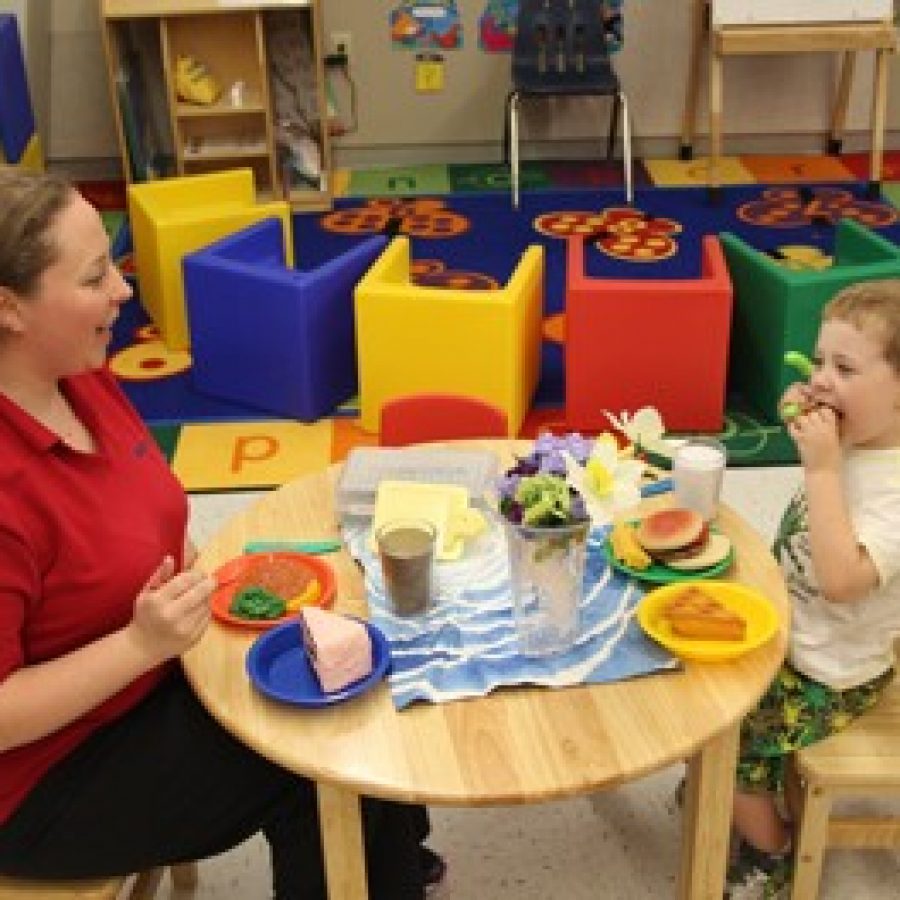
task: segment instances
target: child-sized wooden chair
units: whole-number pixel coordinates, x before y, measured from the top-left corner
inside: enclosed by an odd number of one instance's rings
[[[793,900],[814,900],[818,895],[823,855],[825,848],[900,849],[900,813],[877,815],[853,815],[842,811],[833,815],[833,803],[844,798],[900,798],[900,684],[896,681],[887,688],[875,707],[867,712],[841,732],[796,753],[788,787],[797,787],[797,775],[803,781],[800,788],[799,825],[796,846]]]
[[[380,442],[382,446],[398,446],[425,441],[488,437],[506,437],[508,432],[506,412],[491,404],[478,398],[447,394],[418,394],[399,397],[386,402],[381,409]]]
[[[165,872],[165,868],[159,867],[141,873],[135,876],[65,881],[41,881],[0,876],[0,900],[117,900],[132,877],[134,880],[125,896],[130,900],[150,900],[155,896],[157,888]],[[197,886],[197,864],[192,862],[169,866],[173,885],[179,896],[189,896]]]

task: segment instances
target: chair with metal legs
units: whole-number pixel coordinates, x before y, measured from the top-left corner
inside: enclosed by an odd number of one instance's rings
[[[560,97],[609,96],[613,100],[607,142],[607,159],[612,158],[616,139],[616,121],[622,115],[623,160],[626,200],[630,204],[633,200],[631,141],[627,101],[610,59],[607,6],[606,0],[521,0],[517,21],[517,33],[512,59],[512,87],[506,99],[503,147],[504,161],[510,161],[513,206],[518,209],[520,172],[519,111],[523,99]]]

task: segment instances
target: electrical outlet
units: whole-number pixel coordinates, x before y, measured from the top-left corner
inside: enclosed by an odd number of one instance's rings
[[[351,57],[352,41],[350,32],[336,31],[330,33],[330,44],[329,53],[344,56],[349,63]]]

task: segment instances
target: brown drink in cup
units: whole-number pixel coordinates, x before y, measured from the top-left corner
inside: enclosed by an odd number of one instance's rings
[[[429,606],[432,589],[432,575],[436,535],[435,527],[429,521],[413,519],[389,521],[379,528],[375,536],[381,562],[385,590],[395,613],[402,616],[411,615],[424,612]]]

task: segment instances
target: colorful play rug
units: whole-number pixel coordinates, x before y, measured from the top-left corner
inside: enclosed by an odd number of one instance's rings
[[[650,188],[646,174],[631,207],[626,207],[621,186],[596,186],[607,166],[582,164],[589,187],[554,190],[541,185],[523,193],[520,211],[512,210],[507,187],[480,192],[461,189],[465,168],[470,184],[480,185],[506,171],[500,166],[417,167],[414,182],[404,181],[408,195],[340,198],[330,213],[294,215],[294,238],[300,267],[315,267],[378,231],[410,236],[417,277],[425,284],[482,287],[505,282],[527,245],[540,242],[546,249],[546,310],[541,378],[534,408],[523,432],[528,435],[547,420],[564,429],[561,410],[564,400],[562,352],[565,236],[580,233],[590,247],[586,263],[589,274],[614,278],[689,278],[698,276],[700,237],[728,230],[791,265],[827,265],[838,218],[851,215],[899,243],[898,211],[889,201],[871,202],[849,168],[844,179],[834,169],[843,162],[823,157],[820,168],[832,174],[833,182],[799,185],[783,183],[733,185],[723,189],[718,203],[712,205],[704,187]],[[166,351],[136,301],[127,304],[117,326],[110,363],[136,407],[157,432],[186,488],[193,491],[269,487],[344,456],[350,447],[377,440],[358,429],[352,402],[330,419],[311,424],[274,421],[261,411],[198,394],[192,387],[189,354]],[[730,398],[724,438],[734,465],[794,463],[794,447],[779,425],[764,423],[737,398]],[[535,166],[533,176],[576,179],[576,167]],[[690,175],[690,163],[648,162],[648,172],[666,166]],[[426,174],[433,191],[424,196],[415,191]],[[748,157],[735,175],[750,181]],[[384,187],[379,174],[368,172],[371,188]],[[804,156],[807,175],[817,167]],[[436,168],[444,172],[445,181],[436,180]],[[770,176],[778,168],[769,162]]]

